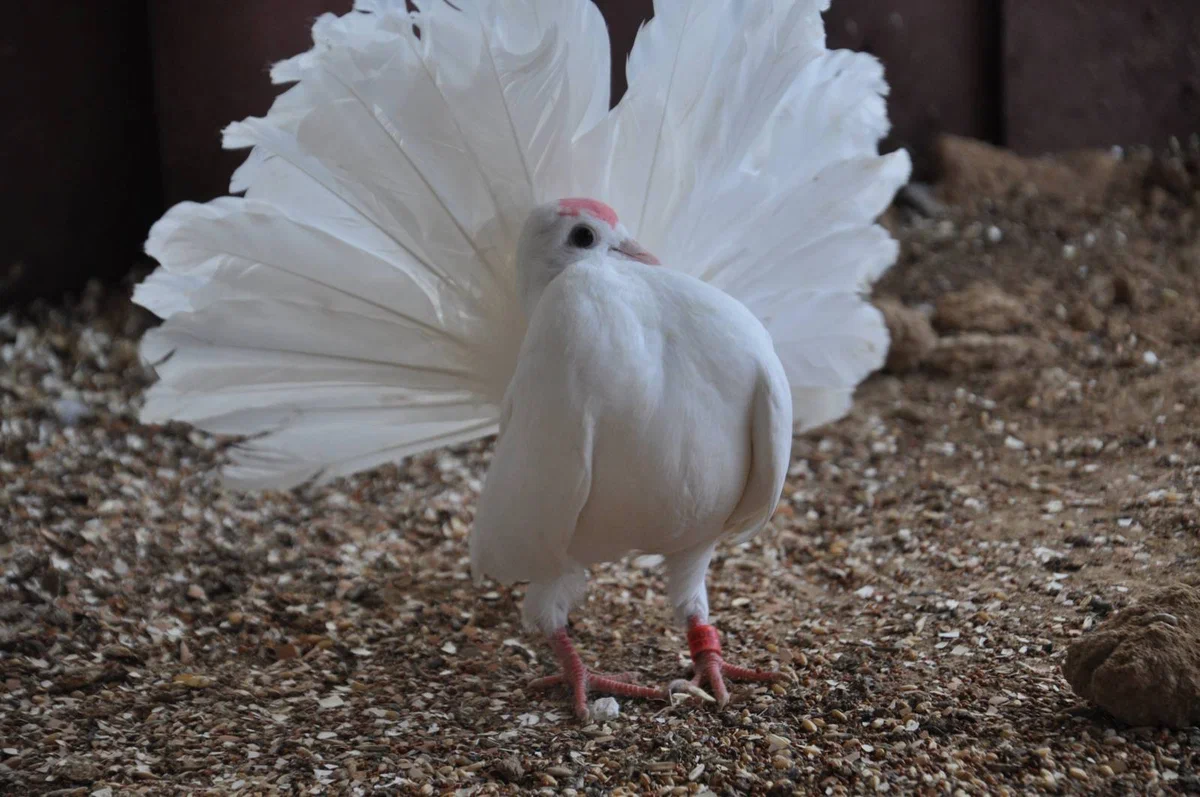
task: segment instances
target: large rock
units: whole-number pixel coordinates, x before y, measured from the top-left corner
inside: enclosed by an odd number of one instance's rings
[[[1181,727],[1200,724],[1200,588],[1179,584],[1155,592],[1133,607],[1118,614],[1093,633],[1079,639],[1069,648],[1063,670],[1067,679],[1078,694],[1131,725]]]

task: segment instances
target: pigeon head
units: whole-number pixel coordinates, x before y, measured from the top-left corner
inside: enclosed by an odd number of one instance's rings
[[[518,248],[518,266],[523,297],[530,312],[545,288],[556,275],[572,264],[593,258],[614,257],[637,261],[649,265],[659,265],[659,261],[629,235],[610,206],[593,199],[569,198],[537,207],[530,214],[523,228]]]

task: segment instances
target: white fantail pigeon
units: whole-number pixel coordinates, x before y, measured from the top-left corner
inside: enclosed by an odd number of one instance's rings
[[[857,383],[884,362],[888,332],[863,293],[894,260],[898,246],[875,221],[910,174],[906,153],[877,154],[887,125],[882,68],[870,55],[826,50],[821,15],[829,0],[658,0],[629,57],[627,94],[609,110],[609,44],[602,17],[588,0],[441,0],[357,0],[353,13],[317,19],[312,50],[275,66],[272,78],[291,85],[266,114],[227,127],[225,146],[251,149],[230,188],[243,196],[177,205],[151,231],[146,250],[162,264],[135,292],[135,300],[165,320],[145,337],[143,353],[159,373],[142,412],[145,422],[182,421],[213,433],[244,436],[223,476],[234,487],[260,489],[326,481],[424,451],[500,432],[470,538],[471,570],[506,583],[528,581],[523,619],[547,635],[564,672],[536,683],[571,687],[576,711],[586,716],[588,690],[647,698],[668,692],[587,672],[566,633],[567,614],[584,593],[587,566],[639,551],[664,555],[672,605],[686,627],[696,673],[688,687],[707,685],[724,704],[727,679],[778,677],[725,663],[707,609],[705,570],[720,540],[755,533],[774,513],[789,463],[792,431],[828,423],[847,412]]]

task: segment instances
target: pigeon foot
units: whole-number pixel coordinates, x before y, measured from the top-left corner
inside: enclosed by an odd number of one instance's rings
[[[777,682],[790,680],[784,672],[761,670],[729,664],[722,658],[718,632],[715,627],[701,622],[695,616],[689,619],[688,643],[693,662],[694,676],[690,679],[679,679],[668,685],[668,694],[683,691],[695,694],[706,685],[712,690],[712,697],[719,706],[724,707],[729,701],[729,694],[725,679],[734,681]]]
[[[572,690],[574,711],[579,720],[587,720],[590,714],[587,697],[589,692],[644,699],[665,699],[668,695],[664,690],[636,684],[637,673],[600,674],[586,669],[565,628],[551,635],[549,640],[562,668],[562,673],[536,679],[529,684],[529,688],[538,689],[566,686]]]

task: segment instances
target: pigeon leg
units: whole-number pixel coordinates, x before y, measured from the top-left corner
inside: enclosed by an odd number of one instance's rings
[[[639,685],[633,682],[637,677],[635,673],[625,673],[609,675],[591,672],[586,668],[569,637],[566,629],[562,628],[549,636],[549,642],[562,668],[562,673],[533,680],[529,686],[533,688],[546,688],[561,685],[569,687],[573,693],[573,707],[578,718],[586,720],[589,715],[587,696],[589,691],[633,698],[662,699],[667,696],[663,690]]]
[[[682,679],[672,682],[668,688],[670,692],[683,691],[708,685],[719,706],[726,705],[730,696],[724,679],[745,681],[772,682],[787,680],[787,675],[781,672],[766,671],[729,664],[722,659],[718,632],[714,626],[706,624],[696,615],[688,618],[688,641],[695,674],[690,681]]]

